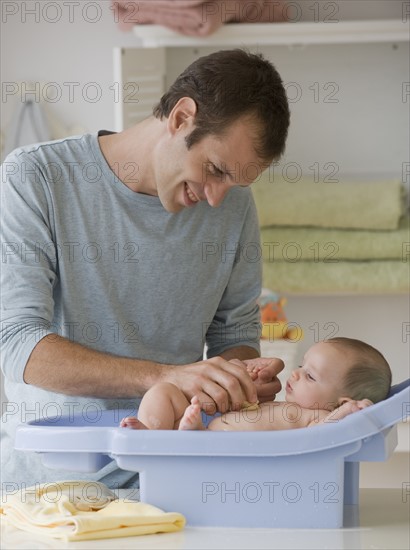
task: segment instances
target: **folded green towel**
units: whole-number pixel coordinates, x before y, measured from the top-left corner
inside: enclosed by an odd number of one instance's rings
[[[280,226],[261,228],[261,247],[264,260],[270,262],[279,260],[292,261],[306,260],[317,262],[333,262],[337,260],[372,260],[391,259],[400,260],[410,254],[410,217],[403,217],[400,221],[398,230],[363,230],[305,227],[288,227]]]
[[[251,185],[257,208],[261,227],[277,225],[296,226],[310,226],[340,228],[373,229],[396,229],[403,212],[403,189],[400,181],[351,182],[331,183],[316,183],[311,180],[301,180],[296,183],[290,183],[272,176],[268,169]]]
[[[384,261],[342,261],[334,263],[330,263],[307,261],[298,261],[294,263],[287,261],[263,262],[263,286],[279,292],[301,294],[327,294],[342,293],[378,294],[409,293],[409,262],[396,260]]]

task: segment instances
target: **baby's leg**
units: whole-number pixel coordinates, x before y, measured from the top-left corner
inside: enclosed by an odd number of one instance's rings
[[[138,412],[138,420],[149,429],[156,429],[169,430],[178,429],[179,422],[189,404],[189,402],[181,390],[173,384],[165,382],[161,382],[151,387],[142,399]]]
[[[191,401],[191,405],[187,407],[181,420],[179,424],[179,430],[204,430],[206,429],[202,421],[201,409],[199,400],[197,396],[194,396]]]

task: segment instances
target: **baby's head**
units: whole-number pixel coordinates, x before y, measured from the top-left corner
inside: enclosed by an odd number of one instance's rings
[[[384,400],[387,396],[391,387],[392,377],[390,366],[384,357],[378,350],[362,341],[354,339],[338,337],[326,341],[351,353],[353,361],[344,377],[343,384],[343,393],[348,397],[355,400],[369,399],[374,403]]]
[[[294,371],[286,384],[286,401],[297,402],[301,407],[332,410],[340,405],[347,399],[359,400],[368,399],[375,403],[387,397],[391,383],[391,370],[386,360],[380,352],[371,346],[359,340],[349,338],[335,337],[315,344],[306,352],[301,368]]]

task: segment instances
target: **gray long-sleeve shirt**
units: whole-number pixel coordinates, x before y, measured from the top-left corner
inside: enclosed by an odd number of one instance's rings
[[[100,151],[97,134],[89,134],[18,149],[7,157],[2,168],[2,366],[8,403],[4,405],[2,420],[2,478],[8,483],[40,483],[58,479],[81,478],[80,474],[44,469],[38,455],[13,451],[14,434],[18,423],[41,417],[80,414],[92,407],[103,409],[132,406],[129,400],[72,397],[47,391],[24,383],[23,374],[28,359],[37,342],[47,334],[56,333],[94,349],[118,355],[171,364],[186,364],[201,360],[205,341],[208,347],[208,356],[214,356],[231,347],[245,344],[259,350],[259,312],[256,302],[261,288],[261,260],[257,216],[250,189],[233,188],[218,209],[203,202],[174,214],[166,211],[157,197],[135,193],[114,175]],[[86,479],[101,479],[103,470],[92,475],[86,474]]]

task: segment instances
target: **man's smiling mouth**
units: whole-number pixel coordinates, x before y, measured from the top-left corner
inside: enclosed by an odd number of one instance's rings
[[[186,182],[185,183],[185,189],[189,199],[190,199],[190,201],[195,203],[200,201],[199,200],[193,193]]]

